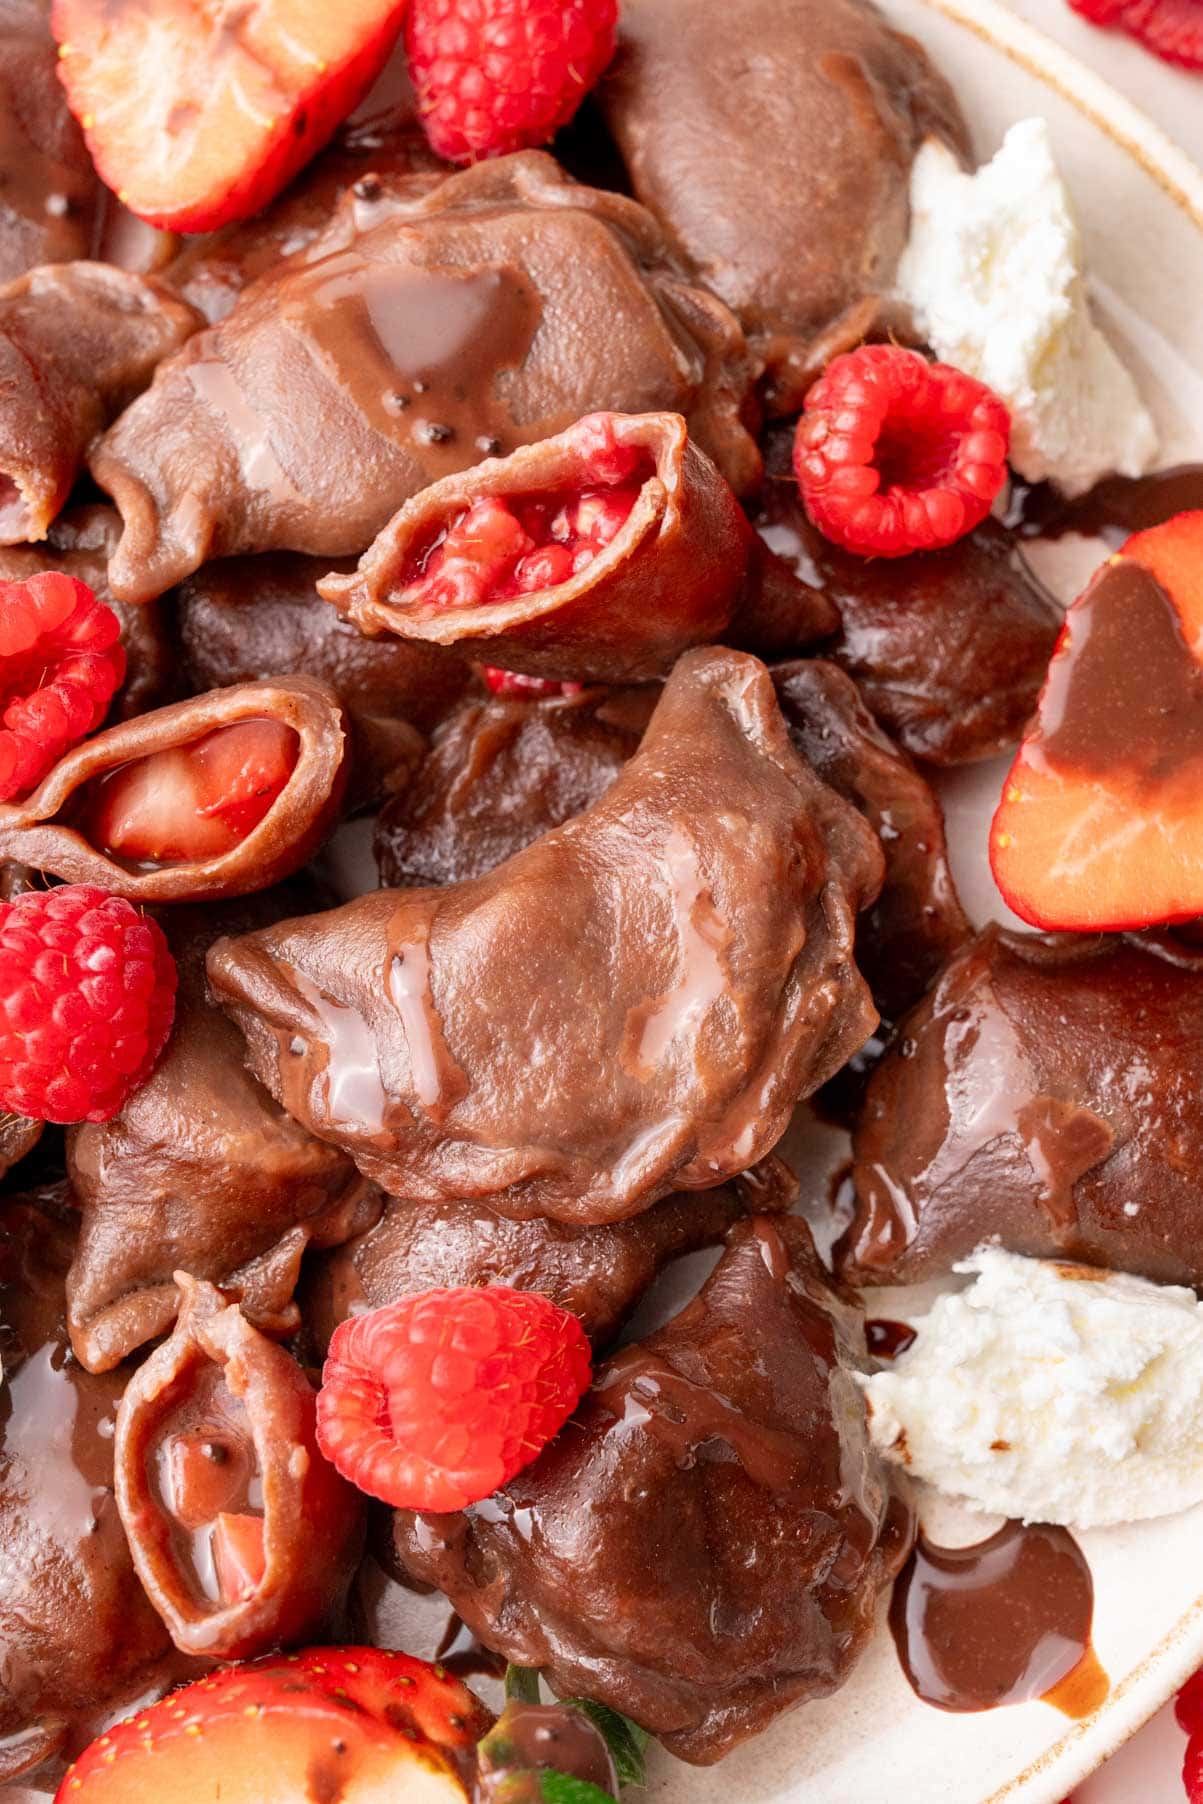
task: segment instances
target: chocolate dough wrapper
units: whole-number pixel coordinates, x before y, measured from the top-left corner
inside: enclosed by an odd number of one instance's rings
[[[700,1295],[662,1329],[603,1365],[566,1426],[540,1457],[494,1496],[459,1515],[396,1514],[395,1550],[414,1579],[439,1587],[474,1634],[517,1664],[541,1668],[559,1696],[585,1695],[630,1715],[685,1761],[710,1764],[802,1700],[829,1694],[843,1682],[872,1634],[876,1603],[908,1551],[909,1515],[892,1498],[868,1438],[864,1405],[851,1374],[866,1363],[860,1313],[830,1284],[801,1219],[758,1217],[733,1229],[726,1254]]]
[[[6,1114],[0,1117],[0,1179],[6,1177],[9,1171],[37,1146],[42,1137],[45,1126],[43,1122]]]
[[[939,766],[953,766],[992,757],[1014,746],[1033,712],[1063,620],[1063,613],[1026,564],[1011,532],[990,517],[949,549],[891,560],[859,558],[827,541],[807,519],[789,464],[789,434],[774,433],[768,455],[770,477],[759,503],[758,523],[769,544],[836,605],[843,627],[824,654],[850,673],[876,719],[912,756]]]
[[[57,78],[58,48],[49,30],[48,7],[43,0],[0,0],[0,218],[0,281],[9,281],[39,264],[63,262],[95,254],[104,191],[97,178],[81,132],[68,107],[65,92]]]
[[[0,543],[15,544],[42,539],[68,497],[90,442],[149,382],[158,363],[187,340],[202,323],[200,316],[157,281],[100,263],[78,262],[37,268],[0,288]]]
[[[360,234],[344,211],[323,237],[248,288],[229,315],[161,365],[154,383],[94,448],[90,469],[121,510],[126,530],[112,571],[115,592],[131,601],[159,594],[213,557],[287,549],[332,557],[360,554],[406,500],[441,477],[555,433],[594,410],[678,411],[740,493],[759,480],[760,457],[741,419],[751,376],[742,332],[724,305],[674,272],[652,216],[622,196],[576,186],[541,152],[478,163],[417,198],[392,197],[381,221]]]
[[[126,720],[176,699],[180,692],[178,654],[172,640],[166,600],[134,605],[118,602],[108,586],[108,563],[121,533],[120,518],[112,508],[90,503],[69,509],[52,522],[43,545],[0,546],[0,581],[21,581],[45,571],[63,571],[85,583],[118,617],[127,658],[126,678],[114,697],[108,719]]]
[[[934,792],[906,754],[886,736],[862,703],[854,681],[834,665],[815,659],[777,666],[773,672],[775,689],[795,746],[826,782],[860,809],[881,840],[887,875],[879,898],[861,915],[857,932],[857,961],[883,1013],[892,1020],[916,1003],[949,958],[972,937],[972,929],[960,903],[948,859],[942,812]]]
[[[81,1215],[80,1233],[67,1284],[69,1327],[76,1356],[89,1371],[103,1371],[171,1329],[178,1305],[175,1270],[214,1282],[236,1297],[252,1324],[272,1334],[292,1333],[300,1320],[293,1299],[303,1254],[309,1246],[332,1246],[369,1228],[381,1203],[348,1158],[308,1134],[281,1109],[243,1066],[240,1034],[206,995],[204,961],[208,946],[223,932],[247,931],[304,904],[304,890],[286,888],[233,905],[171,911],[164,924],[180,975],[172,1037],[154,1072],[110,1122],[76,1126],[67,1135],[68,1171]]]
[[[446,722],[408,786],[386,805],[377,820],[374,845],[382,883],[387,887],[435,886],[477,878],[601,799],[636,749],[659,695],[657,687],[611,691],[595,688],[578,694],[525,699],[499,696],[467,703]]]
[[[332,912],[217,944],[208,957],[210,984],[246,1035],[252,1070],[310,1130],[344,1148],[387,1192],[417,1201],[484,1200],[504,1214],[596,1225],[636,1214],[673,1189],[710,1189],[770,1152],[794,1107],[863,1044],[877,1019],[851,954],[855,914],[881,884],[881,849],[861,817],[817,779],[792,749],[766,669],[745,654],[708,648],[684,655],[671,675],[641,746],[603,800],[481,878],[442,890],[376,891]]]
[[[938,1275],[986,1241],[1020,1254],[1066,1258],[1176,1284],[1203,1286],[1203,1137],[1190,1049],[1203,1033],[1203,960],[1197,950],[1134,938],[1022,935],[989,927],[957,957],[920,1007],[899,1026],[898,1037],[870,1083],[853,1147],[856,1214],[836,1252],[841,1271],[858,1284],[904,1284]]]
[[[798,410],[813,363],[813,341],[843,315],[863,312],[864,301],[890,288],[909,230],[909,177],[914,154],[929,132],[964,150],[968,135],[953,93],[915,41],[892,30],[873,6],[854,0],[624,0],[617,53],[599,91],[601,106],[625,160],[634,193],[657,217],[700,278],[738,314],[766,371],[767,403],[779,415]]]
[[[452,648],[488,664],[542,677],[633,683],[664,675],[683,649],[719,638],[749,580],[754,535],[727,482],[690,440],[680,414],[592,415],[558,435],[443,479],[410,499],[375,540],[351,575],[332,575],[319,582],[319,591],[346,618],[371,637],[386,634]],[[453,525],[478,501],[570,496],[601,485],[595,472],[628,457],[639,458],[626,480],[640,488],[627,520],[584,568],[561,583],[500,599],[456,605],[412,595],[427,559]]]
[[[335,1326],[348,1317],[427,1289],[499,1284],[540,1291],[577,1316],[594,1344],[608,1345],[661,1270],[679,1256],[721,1243],[727,1231],[745,1214],[787,1210],[797,1196],[798,1182],[784,1162],[772,1157],[718,1190],[670,1195],[633,1220],[597,1227],[577,1227],[541,1219],[512,1222],[482,1203],[417,1204],[392,1198],[377,1224],[361,1237],[312,1262],[301,1301],[308,1337],[323,1357]]]
[[[468,666],[432,647],[390,639],[370,641],[341,618],[316,592],[317,578],[329,573],[329,561],[277,553],[257,558],[227,559],[206,566],[183,585],[177,598],[177,620],[187,674],[198,691],[266,677],[286,677],[300,670],[331,683],[351,723],[353,745],[351,807],[358,808],[404,789],[426,750],[425,734],[435,728],[474,683]]]
[[[301,868],[335,823],[346,780],[346,730],[342,711],[330,686],[299,675],[286,681],[249,683],[186,700],[106,729],[67,753],[26,801],[0,806],[0,858],[28,863],[67,882],[88,882],[140,903],[182,902],[242,895],[268,887]],[[140,865],[124,863],[92,844],[72,821],[82,808],[85,790],[96,780],[154,752],[191,744],[218,728],[256,719],[276,721],[295,732],[299,745],[296,764],[285,787],[262,820],[231,850],[203,861]]]
[[[362,1546],[364,1501],[321,1455],[315,1436],[316,1393],[292,1356],[255,1330],[215,1286],[178,1274],[182,1300],[176,1329],[129,1380],[118,1412],[115,1450],[117,1500],[133,1560],[147,1594],[182,1653],[226,1660],[249,1658],[278,1646],[318,1637],[331,1623],[349,1586]],[[222,1570],[221,1537],[232,1520],[252,1546],[261,1545],[262,1570],[257,1579],[249,1565],[238,1582]]]
[[[95,1722],[82,1739],[99,1731],[99,1718],[153,1683],[171,1643],[135,1576],[113,1491],[113,1418],[129,1372],[92,1377],[72,1361],[63,1316],[63,1283],[75,1233],[62,1186],[0,1203],[0,1309],[4,1370],[3,1458],[0,1462],[0,1784],[40,1765],[71,1741],[78,1718]]]

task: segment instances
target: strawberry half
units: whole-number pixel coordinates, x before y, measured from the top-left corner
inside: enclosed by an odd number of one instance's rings
[[[1007,903],[1025,920],[1043,929],[1119,930],[1203,916],[1203,512],[1190,512],[1134,536],[1102,567],[1070,609],[1040,698],[1036,720],[1021,745],[992,825],[990,855],[994,876]]]
[[[188,232],[206,231],[259,212],[327,141],[375,82],[399,33],[405,0],[129,0],[117,6],[93,0],[54,0],[51,26],[60,46],[59,75],[101,177],[131,211],[157,227]]]
[[[173,1693],[97,1738],[69,1769],[56,1795],[56,1804],[294,1804],[300,1799],[327,1798],[354,1804],[464,1804],[474,1744],[490,1725],[490,1714],[460,1682],[419,1659],[370,1647],[318,1648],[226,1669]]]

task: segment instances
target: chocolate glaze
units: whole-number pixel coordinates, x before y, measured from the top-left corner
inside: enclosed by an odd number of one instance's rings
[[[617,1799],[619,1795],[618,1779],[605,1737],[584,1711],[569,1706],[510,1701],[480,1746],[475,1795],[476,1804],[522,1804],[521,1776],[549,1769],[578,1779]],[[535,1804],[543,1794],[537,1786],[529,1793]]]
[[[658,696],[657,687],[619,691],[594,688],[578,694],[526,699],[500,697],[468,701],[442,725],[427,756],[403,791],[387,803],[377,820],[374,845],[383,885],[394,887],[438,885],[480,877],[548,831],[600,801],[636,748]]]
[[[48,7],[43,0],[0,0],[0,280],[9,281],[38,264],[65,262],[95,253],[102,191],[79,128],[67,107],[66,95],[57,78],[58,50],[49,30]]]
[[[407,792],[408,782],[425,751],[425,738],[473,684],[469,667],[437,649],[393,639],[368,641],[316,594],[316,579],[329,573],[330,561],[279,553],[256,558],[225,559],[203,567],[178,592],[177,620],[187,674],[194,689],[205,690],[262,678],[285,677],[302,670],[332,685],[350,721],[352,741],[351,808],[377,803],[382,796]]]
[[[250,1658],[276,1646],[320,1637],[344,1599],[361,1552],[364,1500],[324,1459],[316,1443],[314,1390],[291,1355],[256,1331],[214,1286],[180,1274],[180,1315],[170,1339],[154,1351],[128,1383],[119,1408],[114,1452],[117,1502],[135,1566],[150,1599],[182,1652],[222,1659]],[[260,1519],[264,1570],[252,1589],[230,1598],[220,1588],[210,1540],[219,1509]],[[206,1451],[222,1453],[222,1471],[206,1497],[194,1498],[173,1488],[171,1459],[174,1443],[203,1440]]]
[[[154,279],[127,273],[101,263],[79,262],[36,268],[0,289],[0,543],[13,544],[42,539],[69,494],[91,439],[148,385],[156,365],[200,327],[200,316]]]
[[[1106,477],[1083,496],[1069,501],[1048,484],[1015,487],[1007,522],[1023,538],[1056,539],[1071,534],[1102,538],[1110,545],[1118,548],[1129,534],[1157,526],[1180,512],[1203,509],[1203,465],[1186,463],[1136,478]]]
[[[1023,1255],[1060,1256],[1174,1283],[1203,1284],[1199,1229],[1203,1148],[1192,1068],[1182,1054],[1203,1030],[1203,967],[1188,949],[1134,938],[1013,935],[991,926],[955,958],[924,1002],[899,1027],[897,1040],[873,1076],[854,1141],[856,1218],[836,1249],[837,1267],[858,1284],[907,1283],[939,1274],[987,1239]]]
[[[865,1358],[858,1313],[831,1287],[799,1217],[743,1222],[732,1231],[727,1252],[701,1294],[665,1328],[606,1364],[564,1430],[533,1464],[491,1499],[458,1516],[396,1514],[395,1545],[413,1576],[440,1586],[472,1630],[516,1663],[542,1668],[559,1695],[584,1694],[612,1705],[659,1735],[673,1754],[702,1765],[715,1760],[796,1703],[837,1689],[871,1635],[875,1603],[909,1546],[909,1520],[892,1505],[884,1475],[867,1441],[863,1403],[848,1369]]]
[[[903,1669],[916,1692],[925,1702],[952,1712],[974,1712],[1041,1698],[1070,1708],[1066,1714],[1087,1715],[1105,1699],[1109,1684],[1092,1656],[1090,1641],[1094,1590],[1088,1564],[1069,1532],[1060,1527],[1009,1522],[983,1542],[953,1549],[939,1547],[921,1537],[894,1588],[889,1622]],[[1070,1693],[1064,1683],[1084,1667],[1089,1683]]]
[[[797,1180],[781,1161],[773,1157],[719,1189],[668,1196],[632,1220],[595,1227],[578,1227],[548,1220],[512,1221],[481,1203],[418,1204],[390,1199],[376,1227],[339,1249],[311,1261],[301,1300],[307,1334],[318,1353],[323,1356],[335,1326],[347,1316],[386,1305],[420,1290],[496,1283],[538,1290],[579,1317],[592,1341],[603,1346],[611,1342],[662,1268],[684,1254],[720,1243],[731,1226],[746,1214],[786,1210],[797,1197]]]
[[[741,491],[757,481],[761,460],[740,418],[750,376],[739,326],[722,304],[674,274],[653,219],[632,201],[572,184],[545,154],[529,152],[476,165],[419,198],[392,198],[378,222],[362,232],[346,208],[323,237],[253,285],[224,319],[163,365],[154,385],[100,442],[91,459],[93,474],[115,498],[127,528],[111,574],[116,593],[135,601],[157,594],[214,556],[289,548],[333,557],[361,552],[406,499],[439,478],[563,429],[587,412],[610,409],[681,411],[698,443]]]
[[[879,1360],[889,1361],[897,1358],[914,1343],[917,1331],[908,1324],[881,1318],[871,1318],[865,1322],[866,1345],[868,1353]]]
[[[456,1677],[466,1680],[475,1677],[498,1680],[504,1677],[506,1665],[504,1658],[480,1643],[458,1616],[452,1611],[433,1655],[434,1662]]]
[[[425,1202],[481,1199],[508,1215],[598,1224],[636,1214],[673,1189],[710,1189],[772,1150],[798,1097],[820,1084],[870,1032],[875,1018],[850,952],[855,910],[880,884],[880,849],[861,817],[816,779],[791,747],[765,667],[740,653],[708,648],[679,659],[638,751],[601,801],[480,878],[441,890],[379,891],[332,912],[216,945],[208,957],[210,984],[247,1037],[251,1068],[309,1129],[343,1147],[390,1193]]]
[[[843,628],[826,654],[856,680],[866,706],[911,755],[938,765],[955,765],[992,756],[1015,744],[1034,709],[1063,619],[1062,612],[1027,567],[1011,533],[991,517],[949,549],[901,559],[863,559],[840,550],[808,522],[789,465],[789,436],[778,432],[768,446],[769,476],[756,519],[770,547],[784,556],[802,578],[823,590],[839,611]]]
[[[67,1284],[70,1328],[75,1354],[89,1371],[103,1371],[171,1328],[178,1306],[177,1269],[212,1281],[239,1298],[251,1323],[276,1334],[294,1331],[299,1320],[292,1299],[304,1251],[363,1233],[378,1215],[380,1203],[349,1161],[294,1122],[242,1066],[240,1035],[206,995],[204,961],[208,947],[221,934],[262,925],[314,900],[311,890],[298,884],[235,904],[173,910],[164,924],[179,973],[175,1021],[167,1048],[152,1074],[111,1121],[69,1129],[66,1158],[82,1225]]]
[[[9,1780],[94,1733],[91,1721],[151,1684],[171,1645],[135,1576],[113,1494],[113,1420],[128,1372],[91,1378],[72,1359],[63,1318],[63,1280],[74,1240],[62,1187],[6,1200],[0,1207],[0,1354],[5,1369],[0,1428],[0,1781]]]
[[[120,536],[120,518],[112,508],[93,504],[74,507],[61,514],[49,528],[44,546],[0,546],[0,581],[21,581],[46,570],[61,570],[85,583],[120,619],[127,660],[126,676],[111,705],[109,720],[126,720],[177,698],[180,692],[178,656],[171,637],[168,605],[164,600],[135,606],[117,601],[108,586],[108,561]]]
[[[932,132],[964,150],[968,136],[953,94],[915,41],[891,31],[875,8],[858,0],[709,0],[626,0],[621,13],[618,53],[600,91],[601,106],[626,160],[634,192],[660,219],[703,280],[737,312],[767,370],[767,404],[778,414],[796,410],[813,363],[811,343],[829,324],[890,285],[909,227],[908,189],[911,160],[924,136]]]
[[[138,902],[171,902],[235,896],[265,889],[300,868],[336,822],[347,776],[345,719],[332,688],[305,675],[213,691],[105,729],[68,752],[26,800],[0,806],[0,858],[26,863],[69,882],[88,882]],[[202,861],[139,866],[125,864],[88,840],[82,817],[96,784],[107,775],[157,751],[188,745],[222,726],[260,718],[278,722],[295,732],[298,744],[297,760],[289,780],[263,819],[231,850]]]
[[[558,435],[445,478],[409,500],[369,548],[352,575],[332,575],[318,584],[321,594],[366,634],[392,634],[458,650],[492,665],[544,677],[615,682],[652,680],[665,674],[682,650],[721,636],[746,593],[759,586],[762,564],[758,541],[724,477],[690,440],[681,414],[592,414]],[[641,459],[630,479],[641,486],[624,526],[584,569],[564,582],[500,600],[456,605],[415,598],[407,589],[424,556],[477,501],[573,494],[597,484],[598,474],[626,454]]]
[[[928,783],[904,752],[876,725],[850,676],[822,659],[778,665],[773,672],[775,688],[794,744],[826,782],[858,807],[881,840],[887,876],[879,898],[863,913],[857,928],[857,960],[884,1015],[894,1019],[918,1000],[949,956],[971,937],[971,928],[959,900],[949,864],[941,808]]]

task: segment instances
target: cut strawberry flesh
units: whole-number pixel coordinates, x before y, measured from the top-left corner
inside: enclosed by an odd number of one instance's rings
[[[1051,929],[1110,930],[1192,919],[1203,914],[1203,520],[1202,512],[1184,515],[1129,540],[1120,555],[1107,562],[1069,612],[1039,705],[1037,720],[1022,744],[993,823],[990,862],[1008,905],[1032,924]]]
[[[584,686],[581,682],[568,680],[562,681],[537,677],[490,666],[481,666],[481,674],[491,693],[503,698],[528,700],[581,693]]]
[[[262,1582],[266,1568],[263,1518],[254,1514],[220,1512],[217,1517],[212,1536],[212,1550],[218,1585],[224,1602],[233,1605],[253,1595]]]
[[[158,864],[211,859],[232,851],[264,819],[284,789],[296,765],[300,744],[293,729],[271,720],[250,720],[220,727],[189,745],[153,753],[112,773],[95,784],[84,808],[84,829],[92,843],[111,854],[138,863]]]
[[[591,565],[626,525],[643,483],[633,478],[641,460],[638,452],[631,451],[624,479],[611,484],[583,486],[580,490],[481,499],[455,517],[438,537],[432,540],[407,574],[400,600],[414,607],[461,608],[492,604],[566,583]]]
[[[186,1528],[195,1529],[215,1521],[245,1487],[244,1460],[231,1456],[231,1451],[218,1436],[207,1434],[175,1434],[166,1448],[166,1477],[172,1515]]]
[[[101,176],[135,214],[158,226],[181,231],[203,231],[259,211],[323,145],[366,93],[385,63],[400,29],[404,0],[251,0],[241,6],[212,0],[155,0],[155,4],[98,4],[96,0],[54,0],[51,24],[61,47],[59,73]]]

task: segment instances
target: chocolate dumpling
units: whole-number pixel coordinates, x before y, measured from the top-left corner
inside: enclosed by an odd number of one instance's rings
[[[588,1696],[631,1717],[683,1760],[709,1765],[796,1704],[834,1692],[846,1678],[873,1632],[876,1603],[905,1558],[910,1538],[910,1512],[891,1495],[885,1472],[869,1443],[864,1403],[852,1374],[866,1363],[861,1314],[823,1269],[801,1218],[755,1217],[731,1230],[726,1253],[700,1294],[661,1330],[602,1364],[570,1420],[538,1458],[492,1497],[457,1515],[395,1514],[394,1549],[412,1580],[440,1588],[477,1639],[519,1665],[540,1668],[559,1696]]]
[[[105,196],[78,124],[68,108],[66,94],[58,79],[58,47],[51,33],[46,0],[0,0],[0,165],[5,177],[0,193],[0,281],[10,281],[35,266],[87,257],[94,253]]]
[[[877,1020],[851,952],[857,910],[877,894],[883,869],[878,840],[857,812],[819,781],[792,747],[765,667],[747,655],[719,648],[690,651],[677,662],[638,750],[600,801],[479,878],[437,890],[377,891],[331,911],[216,944],[208,958],[210,985],[246,1036],[250,1067],[302,1124],[347,1151],[388,1193],[421,1202],[482,1200],[505,1214],[595,1225],[635,1215],[674,1189],[709,1190],[771,1152],[797,1101],[827,1079],[867,1038]]]

